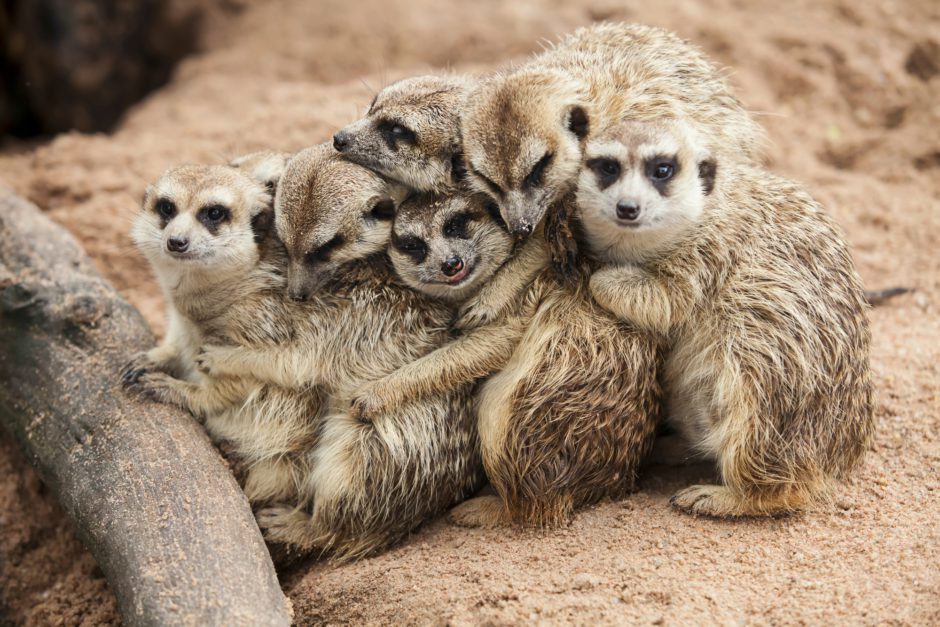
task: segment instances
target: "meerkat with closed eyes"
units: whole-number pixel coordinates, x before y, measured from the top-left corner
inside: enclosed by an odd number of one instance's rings
[[[462,136],[469,183],[498,202],[503,216],[512,232],[525,237],[541,222],[549,206],[574,191],[585,143],[622,120],[655,118],[682,114],[695,122],[709,148],[724,159],[756,160],[762,132],[732,93],[722,71],[709,61],[699,48],[662,29],[640,25],[605,23],[584,27],[521,66],[484,81],[468,95],[462,118]]]
[[[397,81],[378,92],[364,117],[334,134],[333,147],[351,161],[371,169],[416,191],[441,193],[460,184],[464,173],[460,123],[460,117],[467,93],[476,83],[475,77],[456,74],[444,74],[413,77]]]
[[[482,479],[478,444],[471,406],[473,382],[428,395],[362,421],[348,413],[354,393],[366,383],[381,378],[437,349],[449,339],[448,325],[455,312],[452,306],[410,289],[396,277],[387,254],[397,189],[373,172],[343,159],[326,144],[305,150],[291,158],[279,182],[276,200],[276,229],[287,250],[287,300],[304,314],[291,317],[291,343],[258,343],[252,346],[208,345],[198,360],[207,377],[249,377],[289,390],[321,389],[327,408],[319,422],[316,439],[306,456],[305,474],[298,483],[299,498],[259,510],[258,519],[267,539],[303,552],[325,549],[341,560],[359,557],[388,546],[426,519],[466,496]]]
[[[669,348],[665,358],[666,415],[697,454],[716,461],[722,485],[701,485],[683,489],[671,499],[675,507],[688,512],[721,517],[782,514],[807,506],[831,494],[836,480],[844,477],[856,466],[870,442],[874,429],[872,384],[869,365],[870,332],[864,295],[845,240],[826,213],[799,185],[750,166],[724,162],[700,138],[695,123],[665,120],[653,123],[626,123],[589,142],[577,192],[578,208],[589,248],[609,264],[591,277],[591,291],[598,303],[624,320],[663,338]]]

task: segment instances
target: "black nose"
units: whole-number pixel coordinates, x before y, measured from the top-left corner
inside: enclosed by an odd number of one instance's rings
[[[624,202],[617,203],[617,217],[624,220],[632,221],[636,220],[640,213],[640,207],[636,204]]]
[[[168,250],[172,252],[182,253],[188,249],[189,243],[188,237],[174,236],[168,239],[166,245]]]
[[[533,229],[533,225],[528,222],[522,222],[515,224],[512,230],[512,234],[520,237],[528,237],[532,233]]]
[[[443,274],[449,277],[456,275],[464,268],[464,263],[461,258],[454,256],[444,261],[441,267]]]
[[[308,298],[309,294],[305,291],[301,291],[289,290],[289,296],[293,301],[300,302],[305,302]]]
[[[333,137],[333,145],[336,150],[342,153],[349,145],[349,138],[348,134],[344,131],[338,131]]]

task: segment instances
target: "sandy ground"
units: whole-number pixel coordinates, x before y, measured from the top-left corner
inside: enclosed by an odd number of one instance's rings
[[[768,166],[806,183],[847,231],[862,275],[868,286],[911,285],[918,290],[873,311],[873,366],[878,387],[879,434],[863,469],[830,506],[784,519],[729,522],[693,518],[670,511],[666,500],[678,488],[711,475],[710,467],[647,470],[634,497],[582,511],[569,528],[553,531],[478,531],[455,528],[442,519],[424,526],[406,542],[381,556],[343,567],[313,561],[282,577],[296,609],[298,623],[476,623],[559,622],[939,624],[940,616],[940,201],[940,5],[933,0],[750,2],[723,0],[642,2],[556,1],[441,3],[424,0],[325,1],[310,3],[216,0],[201,53],[182,62],[170,84],[134,107],[114,135],[61,135],[50,141],[0,149],[0,177],[78,235],[101,269],[160,331],[163,303],[145,264],[130,246],[127,231],[144,186],[164,169],[179,162],[215,162],[258,148],[293,150],[322,140],[363,111],[375,89],[395,77],[445,67],[484,69],[535,51],[539,42],[599,18],[642,21],[675,29],[730,67],[741,98],[769,129]],[[60,510],[4,436],[0,441],[0,623],[91,625],[116,620],[114,601],[93,561],[77,540]]]

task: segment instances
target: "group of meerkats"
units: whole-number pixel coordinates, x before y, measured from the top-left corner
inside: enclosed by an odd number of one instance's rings
[[[762,132],[731,91],[722,71],[692,45],[657,27],[607,23],[583,28],[519,66],[490,76],[436,75],[402,80],[378,92],[365,117],[336,133],[331,141],[293,154],[257,153],[224,165],[176,167],[149,186],[132,237],[151,264],[169,302],[166,340],[128,366],[124,382],[191,411],[239,462],[243,484],[267,540],[298,552],[325,551],[341,559],[361,557],[387,546],[448,507],[455,522],[471,526],[564,524],[578,506],[629,493],[662,423],[675,431],[656,440],[662,459],[715,459],[721,484],[688,486],[670,501],[680,511],[722,517],[788,513],[826,498],[867,449],[874,429],[867,304],[844,238],[817,203],[798,185],[763,170],[758,163]],[[496,494],[467,499],[486,477]]]

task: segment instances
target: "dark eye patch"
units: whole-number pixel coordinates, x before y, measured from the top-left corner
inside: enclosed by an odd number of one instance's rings
[[[526,177],[523,183],[523,188],[531,188],[540,186],[542,184],[545,170],[549,167],[553,159],[553,153],[546,153],[533,167],[529,174]]]
[[[165,226],[177,213],[177,208],[174,202],[165,198],[160,198],[155,202],[154,209],[160,218],[162,226]]]
[[[473,172],[473,174],[481,179],[495,196],[502,197],[504,194],[503,190],[494,182],[489,178],[472,167],[468,169]]]
[[[645,172],[647,176],[652,184],[662,196],[667,196],[669,191],[670,182],[679,171],[679,165],[675,156],[670,156],[660,155],[646,160],[645,165]]]
[[[395,249],[411,258],[416,263],[420,263],[424,261],[427,256],[427,246],[423,239],[413,236],[403,236],[393,233],[391,239],[391,244]]]
[[[305,262],[312,265],[323,262],[328,261],[333,251],[342,246],[345,242],[345,238],[340,235],[336,235],[324,244],[308,253],[305,258]]]
[[[461,212],[449,218],[443,226],[443,234],[447,237],[455,237],[464,239],[468,238],[467,229],[468,224],[474,219],[480,216],[469,212]]]
[[[211,233],[215,233],[220,225],[230,220],[231,216],[231,212],[229,208],[220,204],[215,204],[201,208],[196,217],[207,229]]]
[[[602,190],[607,188],[619,179],[621,174],[621,165],[615,158],[604,157],[589,159],[586,163],[587,167],[594,173],[597,179],[599,188]]]
[[[502,217],[498,204],[492,201],[488,201],[484,203],[484,208],[488,215],[502,228],[508,231],[508,227]]]
[[[391,150],[396,150],[400,143],[415,145],[418,140],[414,131],[400,123],[393,120],[382,120],[377,125],[377,129]]]

